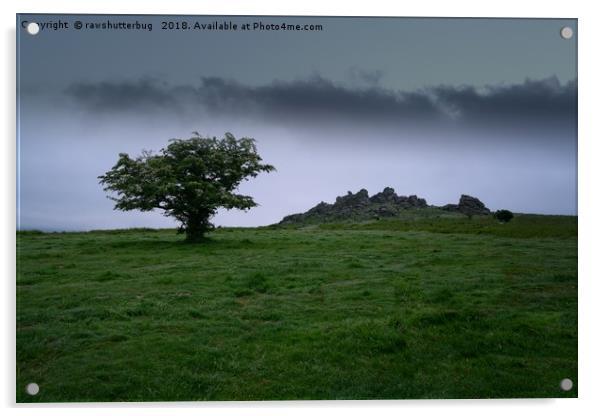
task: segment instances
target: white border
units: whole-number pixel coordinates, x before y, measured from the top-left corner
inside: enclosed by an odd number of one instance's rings
[[[2,100],[2,125],[5,132],[2,142],[2,235],[0,253],[4,267],[1,309],[2,313],[1,351],[2,369],[0,380],[1,404],[12,414],[30,413],[50,415],[80,414],[83,406],[87,414],[104,415],[109,407],[112,415],[131,414],[159,415],[167,411],[188,414],[236,414],[243,410],[249,415],[292,414],[329,414],[333,412],[357,415],[372,411],[384,414],[438,414],[444,412],[449,415],[505,415],[509,413],[559,415],[596,413],[602,409],[599,389],[602,385],[600,332],[602,272],[597,257],[602,249],[598,245],[601,228],[600,165],[601,115],[599,78],[602,73],[600,48],[602,28],[600,16],[593,1],[544,1],[508,0],[501,2],[458,0],[395,2],[372,0],[364,2],[309,0],[291,2],[255,0],[251,1],[222,1],[148,0],[143,2],[116,0],[89,2],[55,0],[51,2],[40,0],[24,0],[11,4],[6,1],[0,3],[3,34],[2,75],[4,96]],[[15,405],[15,322],[15,171],[15,15],[19,13],[81,13],[291,15],[410,16],[541,17],[578,18],[579,42],[579,336],[579,399],[549,400],[441,400],[437,401],[323,402],[179,403],[85,405],[79,404],[35,406]]]

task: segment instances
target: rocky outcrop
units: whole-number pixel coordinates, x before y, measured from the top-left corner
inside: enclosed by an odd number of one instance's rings
[[[393,188],[387,187],[382,191],[370,197],[367,190],[362,189],[356,193],[348,192],[346,195],[337,197],[334,204],[330,204],[322,202],[304,213],[290,215],[284,218],[280,223],[281,224],[315,223],[339,221],[355,221],[368,220],[383,217],[392,217],[398,215],[402,210],[424,208],[428,206],[425,199],[419,198],[415,195],[405,196],[398,196],[395,192]]]
[[[290,215],[285,217],[279,224],[283,225],[290,224],[312,224],[345,221],[364,221],[383,218],[400,216],[404,211],[413,210],[418,210],[426,208],[439,209],[444,216],[445,211],[459,213],[470,216],[490,214],[490,210],[477,198],[467,195],[462,195],[458,204],[448,204],[442,207],[429,206],[425,199],[417,197],[416,195],[404,196],[398,196],[392,187],[388,187],[370,197],[366,189],[362,189],[356,193],[349,192],[345,195],[337,197],[333,204],[322,202],[304,213]]]
[[[454,212],[458,212],[469,216],[476,215],[487,215],[492,212],[477,198],[467,195],[462,194],[458,204],[448,204],[440,208],[444,210]]]
[[[477,215],[486,215],[492,212],[477,198],[467,195],[461,195],[458,204],[450,204],[440,207],[428,205],[425,199],[417,197],[416,195],[404,196],[397,195],[394,189],[386,186],[381,192],[369,196],[367,189],[362,189],[355,194],[349,191],[346,195],[337,197],[333,204],[322,202],[304,213],[295,214],[284,217],[279,224],[283,225],[290,224],[312,224],[348,221],[365,221],[389,217],[396,217],[409,210],[418,210],[428,208],[441,211],[442,216],[447,212],[459,213],[470,216]]]

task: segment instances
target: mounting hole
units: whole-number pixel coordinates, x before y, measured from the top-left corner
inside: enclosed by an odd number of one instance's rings
[[[39,385],[36,383],[29,383],[26,387],[26,393],[33,396],[38,394],[39,390]]]
[[[571,27],[567,26],[566,26],[561,29],[560,34],[563,39],[571,39],[573,36],[573,30]]]
[[[27,32],[31,35],[35,35],[39,33],[40,28],[38,24],[34,22],[31,22],[27,24],[26,27]]]
[[[567,378],[564,378],[560,383],[560,388],[564,391],[570,391],[573,387],[573,383],[571,379]]]

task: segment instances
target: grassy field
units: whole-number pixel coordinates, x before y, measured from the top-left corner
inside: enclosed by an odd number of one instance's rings
[[[489,218],[428,218],[415,221],[386,220],[360,224],[334,224],[296,228],[217,229],[203,245],[188,245],[172,230],[135,230],[76,233],[18,232],[17,311],[17,402],[326,399],[478,398],[501,397],[577,397],[577,221],[575,217],[519,216],[506,225]],[[41,385],[38,396],[28,396],[23,389],[31,381]],[[569,377],[576,383],[572,392],[559,389],[560,380]]]

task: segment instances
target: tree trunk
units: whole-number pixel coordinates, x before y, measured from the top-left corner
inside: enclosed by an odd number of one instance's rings
[[[186,241],[189,242],[196,243],[200,242],[204,239],[205,233],[211,229],[211,225],[208,220],[208,216],[198,215],[191,215],[188,220],[185,226],[186,237]]]

